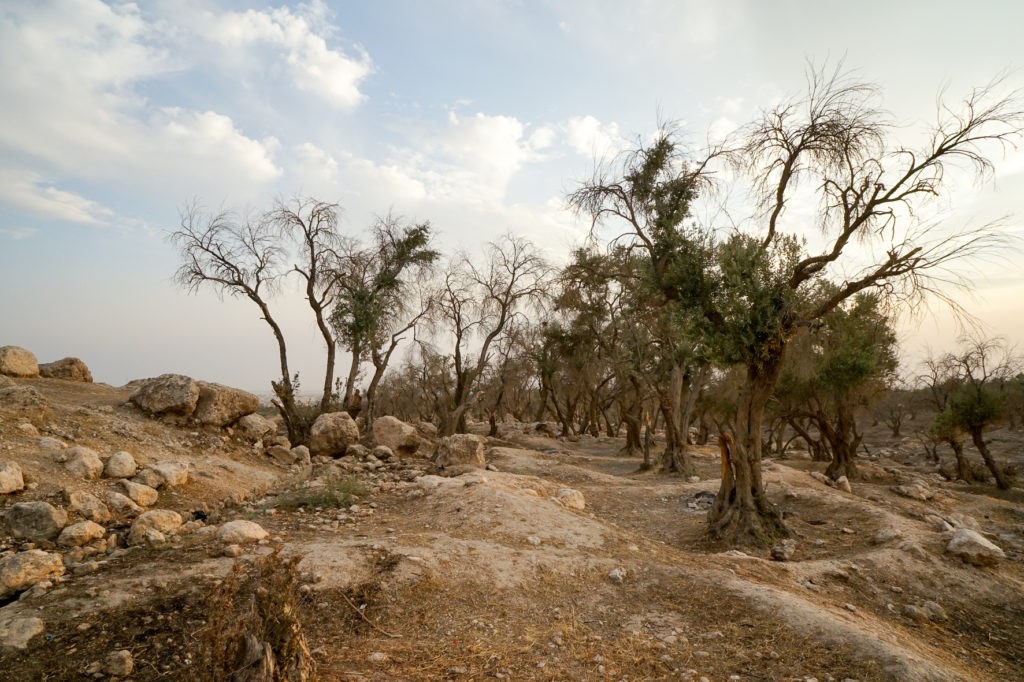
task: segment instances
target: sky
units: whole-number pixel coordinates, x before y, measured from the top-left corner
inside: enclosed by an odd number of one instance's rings
[[[179,257],[167,238],[187,203],[252,212],[268,208],[274,199],[301,195],[336,201],[343,207],[342,232],[359,238],[376,217],[389,212],[433,224],[443,251],[476,253],[506,231],[528,237],[557,262],[585,238],[589,225],[566,210],[565,195],[590,175],[596,163],[671,120],[690,141],[736,127],[804,86],[807,64],[837,63],[881,87],[883,105],[909,140],[933,117],[939,91],[954,100],[1005,72],[1005,88],[1024,87],[1024,50],[1018,42],[1024,4],[1016,1],[949,2],[700,0],[574,1],[460,0],[292,3],[179,0],[127,3],[90,0],[4,0],[0,13],[0,345],[26,346],[43,362],[74,355],[86,361],[97,380],[115,385],[171,371],[265,393],[276,369],[276,345],[254,306],[203,290],[191,296],[172,282]],[[975,292],[963,303],[983,324],[984,333],[1018,343],[1024,339],[1022,253],[1015,247],[963,269]],[[1003,216],[1006,233],[1024,237],[1024,152],[997,157],[996,176],[990,183],[957,185],[942,216],[950,225],[979,224]],[[293,291],[273,302],[288,337],[294,365],[311,387],[321,383],[323,350],[305,302]],[[940,305],[927,314],[901,319],[901,336],[908,365],[925,352],[952,349],[958,330]]]

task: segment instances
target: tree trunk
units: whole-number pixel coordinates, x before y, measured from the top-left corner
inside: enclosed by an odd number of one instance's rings
[[[956,439],[951,439],[946,441],[953,451],[955,457],[957,469],[957,478],[966,481],[973,481],[973,472],[963,450],[963,446],[962,442]]]
[[[982,456],[987,467],[995,479],[997,487],[1002,490],[1006,490],[1010,488],[1010,484],[992,456],[983,437],[983,433],[981,428],[973,428],[971,432],[972,441]]]
[[[740,400],[737,441],[734,446],[725,439],[723,450],[723,475],[719,492],[709,513],[709,533],[715,538],[737,543],[767,544],[776,538],[789,536],[780,512],[766,497],[761,472],[761,428],[765,407],[777,382],[782,363],[784,347],[780,341],[770,357],[757,364],[748,364],[746,381]]]
[[[660,409],[665,422],[665,432],[666,446],[662,456],[662,471],[666,473],[678,473],[688,477],[694,471],[687,446],[686,431],[687,425],[683,418],[688,418],[692,403],[688,398],[690,382],[681,365],[676,365],[672,371],[667,391],[662,395]]]
[[[621,451],[623,455],[631,457],[637,454],[641,449],[641,419],[637,415],[626,412],[623,416],[626,426],[626,441],[625,445]]]
[[[641,467],[641,471],[649,471],[652,467],[651,451],[654,439],[652,431],[652,426],[650,420],[647,420],[644,428],[643,451],[643,461]]]
[[[839,408],[836,426],[826,431],[832,451],[832,460],[825,473],[830,478],[834,480],[844,475],[851,481],[856,478],[857,472],[855,458],[857,448],[861,439],[855,435],[853,416],[847,409]]]
[[[345,382],[344,395],[342,401],[342,406],[348,406],[353,396],[360,366],[360,357],[362,353],[361,345],[358,342],[353,345],[352,351],[351,362],[348,375]]]

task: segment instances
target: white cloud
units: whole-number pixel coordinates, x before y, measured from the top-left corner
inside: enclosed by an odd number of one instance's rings
[[[34,228],[0,228],[0,236],[6,237],[14,240],[18,240],[30,237],[38,232],[38,230]]]
[[[565,125],[567,143],[579,154],[590,159],[606,159],[620,152],[627,146],[627,142],[620,134],[618,125],[614,123],[603,124],[593,115],[571,117]]]
[[[42,217],[77,223],[96,224],[103,223],[104,219],[112,215],[111,211],[95,202],[72,192],[62,190],[46,182],[37,175],[25,173],[11,169],[0,169],[0,205]],[[29,236],[20,231],[20,236]]]

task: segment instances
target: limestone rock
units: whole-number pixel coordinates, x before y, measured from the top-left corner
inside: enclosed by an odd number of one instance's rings
[[[435,464],[441,468],[456,465],[465,465],[480,468],[486,468],[484,449],[485,438],[471,434],[457,434],[443,438],[439,442],[432,458]]]
[[[416,431],[423,437],[431,439],[436,437],[438,433],[438,427],[430,422],[420,421],[415,424]]]
[[[298,445],[290,449],[295,459],[295,463],[302,465],[309,465],[311,462],[311,454],[309,448],[303,445]]]
[[[83,521],[65,527],[58,537],[57,542],[58,545],[69,547],[79,547],[88,544],[93,541],[104,537],[106,533],[105,529],[98,524],[91,521]]]
[[[961,527],[956,530],[946,547],[946,551],[975,566],[988,566],[995,565],[1001,559],[1006,558],[1003,550],[982,536],[979,532]]]
[[[198,401],[200,392],[199,385],[190,377],[174,374],[165,374],[155,378],[147,380],[130,396],[129,400],[144,411],[154,415],[165,414],[177,414],[188,415],[192,414]]]
[[[160,462],[149,467],[161,478],[161,485],[169,487],[176,487],[184,485],[188,482],[188,465],[180,462]]]
[[[41,437],[37,442],[37,446],[40,450],[47,451],[60,451],[66,448],[66,444],[62,441],[56,438],[45,436],[47,437]]]
[[[129,478],[135,475],[137,471],[137,463],[134,457],[129,453],[125,451],[119,451],[110,456],[106,463],[103,473],[107,478]]]
[[[795,540],[787,539],[772,547],[771,552],[771,558],[776,561],[787,561],[791,560],[796,550],[797,544]]]
[[[872,538],[873,544],[880,545],[902,538],[903,534],[899,529],[891,527],[886,527],[877,531]]]
[[[254,441],[261,439],[265,436],[276,432],[276,423],[258,414],[247,414],[239,419],[235,426],[236,430],[244,437]]]
[[[407,456],[415,454],[420,444],[420,439],[416,427],[401,421],[393,416],[383,416],[373,421],[372,428],[374,443],[379,446],[385,446],[400,456]]]
[[[254,543],[267,538],[269,534],[263,527],[254,522],[246,520],[233,520],[220,526],[216,532],[216,537],[218,541],[230,545],[238,545]]]
[[[65,568],[60,555],[56,553],[51,553],[36,549],[32,549],[12,555],[0,559],[0,599],[5,598],[29,588],[42,581],[58,577],[64,574]]]
[[[128,545],[133,546],[153,541],[147,539],[147,533],[154,531],[161,534],[174,533],[182,524],[182,518],[178,513],[171,510],[159,509],[145,512],[135,519],[128,534]]]
[[[121,483],[124,488],[126,495],[134,502],[143,507],[147,507],[151,506],[157,502],[159,495],[157,490],[149,486],[124,479]]]
[[[124,514],[138,513],[142,511],[142,508],[124,494],[111,491],[107,493],[106,500],[109,506],[119,513]]]
[[[347,412],[333,412],[321,414],[315,421],[311,430],[311,441],[309,446],[312,456],[340,456],[344,454],[348,446],[359,441],[359,430],[352,418]]]
[[[22,617],[13,619],[8,623],[0,627],[0,646],[11,649],[20,650],[26,649],[31,639],[45,632],[45,622],[39,617]]]
[[[259,398],[253,394],[234,388],[215,383],[198,381],[199,393],[193,416],[198,423],[222,427],[230,425],[242,417],[254,413],[259,407]]]
[[[29,351],[23,348],[15,346],[2,346],[0,350],[0,374],[17,377],[31,378],[39,376],[39,367],[36,357]]]
[[[139,471],[137,473],[132,479],[134,482],[154,488],[158,488],[163,485],[164,481],[162,477],[155,471],[151,468],[147,468]]]
[[[11,461],[0,465],[0,493],[7,494],[23,490],[25,486],[22,471],[18,463]]]
[[[895,486],[894,485],[893,490],[902,496],[923,501],[929,500],[934,496],[935,492],[928,487],[924,481],[916,480],[908,484]]]
[[[66,494],[69,511],[78,515],[88,520],[98,523],[105,523],[109,521],[111,517],[110,511],[103,503],[100,499],[88,492],[75,492]]]
[[[93,377],[88,367],[81,359],[74,357],[67,357],[60,360],[39,365],[39,372],[42,377],[89,383],[93,383]]]
[[[835,480],[835,487],[844,492],[848,493],[852,493],[852,489],[851,485],[847,476],[843,475]]]
[[[14,384],[6,387],[0,387],[0,403],[11,408],[27,412],[46,412],[49,407],[48,401],[34,387]]]
[[[112,651],[106,658],[103,667],[103,672],[115,677],[125,677],[131,675],[134,669],[134,661],[131,652],[127,650]]]
[[[5,520],[15,538],[23,538],[35,542],[55,539],[67,522],[67,515],[65,511],[42,501],[16,503],[6,511]]]
[[[81,446],[75,446],[64,452],[64,456],[67,457],[64,466],[72,474],[87,480],[97,479],[104,470],[104,465],[98,454],[94,451],[88,448]]]
[[[586,507],[584,495],[578,490],[568,488],[561,488],[558,492],[555,498],[565,507],[582,511]]]
[[[394,451],[389,447],[382,445],[377,445],[371,450],[371,455],[382,461],[391,461],[394,457]]]
[[[270,447],[266,450],[266,454],[278,463],[285,465],[290,465],[296,462],[296,454],[290,449],[279,445],[275,445]]]

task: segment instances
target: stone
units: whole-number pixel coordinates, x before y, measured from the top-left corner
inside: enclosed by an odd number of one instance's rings
[[[359,430],[351,416],[346,412],[331,412],[321,414],[315,421],[311,429],[311,440],[309,446],[312,455],[332,457],[344,455],[348,446],[356,443],[359,439]]]
[[[437,437],[438,433],[438,427],[430,422],[418,421],[415,425],[417,432],[422,436],[429,439]]]
[[[275,445],[270,447],[266,450],[266,454],[277,462],[284,465],[290,465],[296,462],[296,457],[292,450],[283,446]]]
[[[35,542],[51,540],[56,538],[67,522],[67,515],[65,511],[42,501],[16,503],[8,509],[4,517],[14,537],[25,539]]]
[[[356,443],[346,447],[345,456],[360,460],[364,460],[371,454],[370,450],[361,444]]]
[[[41,437],[37,442],[37,446],[40,450],[47,451],[59,451],[65,449],[66,445],[63,441],[52,437]]]
[[[133,657],[130,651],[126,650],[119,650],[110,653],[106,658],[103,665],[103,672],[115,677],[125,677],[130,675],[134,669],[134,664]]]
[[[486,468],[484,449],[485,439],[481,436],[470,434],[458,434],[441,438],[432,457],[434,463],[440,468],[452,466],[469,466],[479,468]]]
[[[139,545],[144,543],[153,544],[154,536],[147,537],[147,533],[154,531],[160,534],[170,534],[178,530],[183,522],[182,517],[175,511],[163,509],[159,509],[145,512],[135,519],[129,532],[127,542],[129,546]]]
[[[898,529],[890,527],[886,527],[877,531],[872,538],[873,544],[880,545],[899,539],[903,537],[903,533]]]
[[[904,616],[918,622],[923,622],[929,620],[929,617],[926,611],[922,608],[915,605],[905,604],[901,610]]]
[[[164,478],[150,467],[139,471],[137,473],[132,479],[134,482],[154,488],[158,488],[164,484]]]
[[[188,482],[188,468],[187,464],[179,462],[162,462],[151,465],[150,469],[156,473],[161,479],[161,483],[157,486],[150,486],[155,487],[165,486],[170,487],[176,487],[184,485]]]
[[[93,494],[86,492],[73,492],[65,494],[68,506],[68,511],[76,514],[88,520],[98,523],[106,523],[112,518],[109,510],[103,502]]]
[[[0,350],[0,374],[13,377],[30,378],[39,376],[39,367],[36,357],[29,351],[23,348],[15,346],[2,346]]]
[[[613,582],[619,584],[623,583],[627,574],[625,568],[617,567],[608,573],[608,578]]]
[[[393,416],[383,416],[374,420],[372,426],[373,438],[375,445],[388,447],[392,452],[402,456],[409,456],[415,454],[420,444],[421,439],[415,426],[406,423]]]
[[[67,357],[56,361],[39,365],[39,373],[42,377],[59,379],[70,381],[89,383],[93,383],[93,377],[88,367],[81,359],[74,357]]]
[[[292,454],[293,454],[295,463],[302,465],[307,465],[311,464],[311,453],[308,447],[303,445],[298,445],[290,449]]]
[[[138,466],[134,457],[129,453],[125,451],[119,451],[110,456],[107,461],[103,471],[103,475],[109,478],[130,478],[136,474]]]
[[[0,494],[7,494],[23,490],[25,486],[22,470],[17,462],[10,461],[0,465]]]
[[[577,490],[569,488],[563,488],[558,490],[555,499],[568,508],[583,511],[586,507],[585,499],[582,493]]]
[[[392,460],[395,456],[393,450],[387,446],[383,445],[377,445],[372,449],[371,454],[379,460],[388,461]]]
[[[99,478],[104,469],[104,465],[97,452],[82,446],[75,446],[62,453],[67,458],[64,464],[67,471],[71,474],[87,480]]]
[[[222,553],[223,556],[231,558],[236,558],[240,557],[243,553],[242,547],[236,544],[230,544],[232,545],[227,545],[223,548]]]
[[[922,481],[914,481],[909,484],[894,486],[893,490],[902,496],[923,501],[931,500],[935,493]]]
[[[199,386],[194,380],[187,376],[175,374],[165,374],[158,377],[144,381],[140,387],[129,397],[129,401],[136,405],[145,412],[155,415],[172,414],[191,415],[194,411],[199,398],[200,391]]]
[[[42,581],[56,578],[64,574],[65,568],[60,554],[47,552],[36,549],[26,550],[0,559],[0,599],[4,599],[31,587]]]
[[[948,620],[948,615],[943,607],[934,601],[928,600],[922,606],[929,619],[933,621],[944,621]]]
[[[253,441],[260,440],[265,436],[276,433],[277,426],[275,422],[258,414],[248,414],[240,417],[235,425],[236,431],[245,438]]]
[[[792,539],[786,539],[771,548],[771,558],[776,561],[787,561],[791,560],[795,553],[797,545],[796,541]]]
[[[10,649],[23,650],[27,648],[31,639],[45,632],[45,622],[39,617],[22,617],[13,619],[8,623],[0,627],[0,646]]]
[[[65,527],[61,532],[57,540],[57,544],[66,547],[81,547],[105,536],[106,532],[104,527],[92,521],[83,521]]]
[[[835,480],[835,487],[844,492],[848,493],[852,493],[852,489],[851,485],[847,476],[843,475]]]
[[[192,417],[199,423],[214,426],[223,427],[231,425],[242,417],[256,412],[259,407],[259,400],[257,396],[249,392],[215,383],[198,381],[199,395]]]
[[[112,491],[107,493],[106,500],[108,505],[117,512],[123,514],[127,514],[138,513],[143,511],[141,507],[124,494]]]
[[[149,486],[128,480],[122,480],[121,483],[128,498],[142,507],[147,507],[151,506],[157,502],[159,495],[157,490]]]
[[[992,566],[1005,557],[1004,551],[976,531],[961,527],[955,531],[946,547],[946,551],[968,563],[977,566]]]
[[[238,545],[254,543],[267,538],[269,534],[263,527],[254,522],[240,519],[228,522],[220,526],[216,532],[216,537],[218,541],[227,544],[233,544]]]

